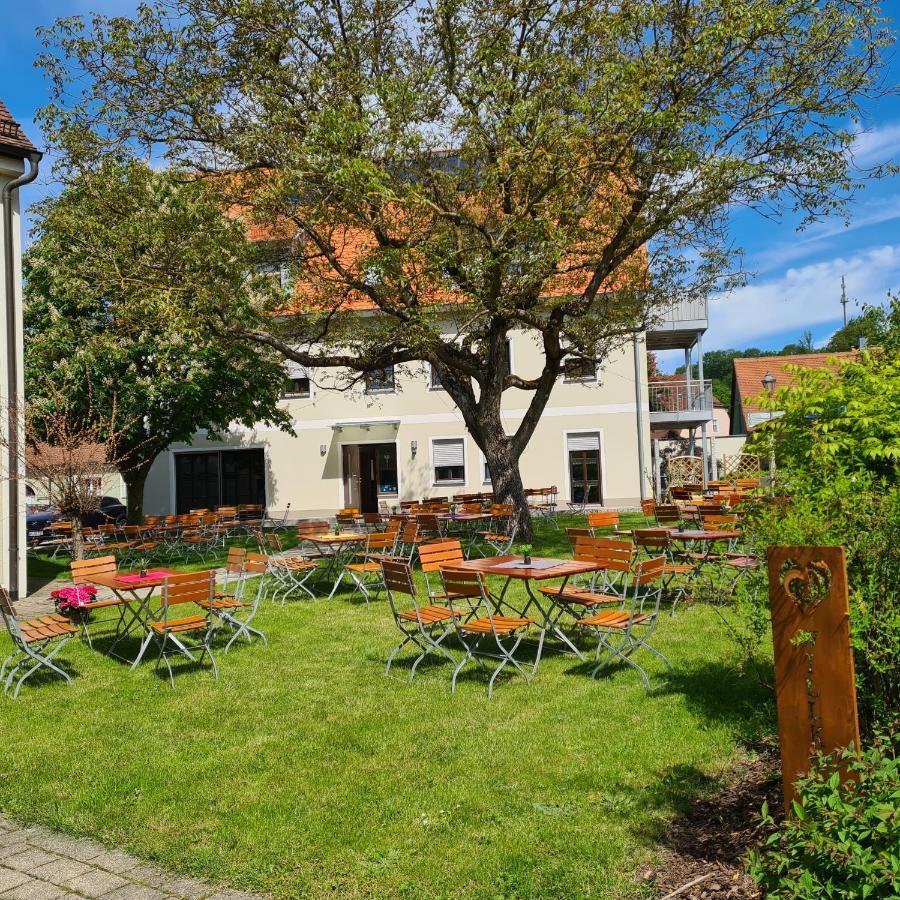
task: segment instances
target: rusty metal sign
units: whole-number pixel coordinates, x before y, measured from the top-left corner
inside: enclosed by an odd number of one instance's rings
[[[843,547],[782,546],[768,548],[768,568],[778,715],[786,812],[790,810],[794,795],[794,782],[798,776],[807,772],[815,755],[860,745],[854,667],[850,638],[849,610],[846,565]]]

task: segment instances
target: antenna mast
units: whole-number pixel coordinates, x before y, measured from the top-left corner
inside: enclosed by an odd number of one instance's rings
[[[841,302],[843,309],[843,324],[845,328],[847,325],[847,305],[848,301],[846,292],[845,277],[842,275],[841,285],[842,283],[841,298],[840,302]]]

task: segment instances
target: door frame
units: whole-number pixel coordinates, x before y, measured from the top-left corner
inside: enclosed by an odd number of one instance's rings
[[[398,505],[402,496],[402,470],[399,446],[400,442],[398,436],[393,440],[373,439],[338,441],[338,483],[337,488],[338,504],[335,509],[344,508],[344,483],[343,446],[348,445],[365,445],[394,444],[397,452],[397,484],[398,488],[396,501]],[[377,486],[376,493],[379,505],[382,498],[377,493]]]
[[[603,427],[581,427],[562,430],[562,441],[564,476],[566,491],[565,497],[570,500],[572,496],[572,489],[568,447],[568,438],[570,434],[597,433],[599,440],[599,448],[600,466],[599,481],[601,500],[604,506],[608,498],[606,480],[605,436]]]

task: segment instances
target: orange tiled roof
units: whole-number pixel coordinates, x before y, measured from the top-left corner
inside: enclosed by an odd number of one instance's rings
[[[0,99],[0,151],[17,156],[24,157],[37,149],[28,138],[19,124],[15,120],[4,102]]]
[[[816,368],[837,367],[840,361],[859,357],[858,351],[815,353],[794,355],[747,358],[734,358],[733,363],[734,384],[743,405],[744,415],[762,410],[757,405],[749,401],[763,393],[762,380],[768,372],[776,379],[775,390],[792,386],[796,379],[795,375],[784,370],[788,366],[798,366],[806,368]]]

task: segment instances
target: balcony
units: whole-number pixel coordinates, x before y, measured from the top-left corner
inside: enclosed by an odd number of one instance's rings
[[[708,311],[706,298],[701,300],[681,301],[665,309],[655,321],[649,325],[646,334],[647,349],[652,351],[685,348],[691,346],[696,339],[697,333],[705,331],[708,326]]]
[[[713,398],[711,381],[707,380],[701,382],[694,380],[688,385],[683,379],[648,383],[649,413],[651,428],[658,429],[677,430],[699,426],[713,418]]]

